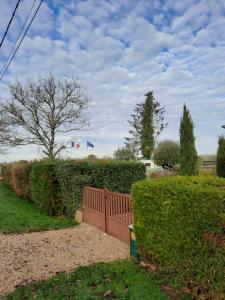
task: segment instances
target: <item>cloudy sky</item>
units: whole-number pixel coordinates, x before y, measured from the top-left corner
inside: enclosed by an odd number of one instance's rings
[[[93,132],[74,134],[81,142],[81,148],[78,152],[68,150],[67,155],[80,156],[88,154],[84,143],[87,139],[95,144],[94,153],[98,155],[110,155],[117,147],[122,145],[129,129],[127,121],[136,104],[143,101],[145,92],[153,90],[156,98],[166,110],[166,119],[169,125],[160,138],[179,139],[179,123],[184,101],[189,108],[195,124],[196,144],[199,154],[216,153],[218,136],[224,132],[220,127],[225,121],[225,0],[204,0],[200,1],[190,0],[85,0],[45,0],[31,28],[0,86],[0,97],[6,99],[8,95],[6,83],[16,78],[23,80],[52,72],[59,76],[75,76],[79,78],[92,100],[92,106],[88,109]],[[20,5],[7,37],[0,51],[0,67],[2,67],[14,42],[33,1],[23,0]],[[2,36],[17,1],[13,0],[1,0],[0,21],[0,36]],[[27,148],[12,150],[5,156],[0,156],[0,160],[31,158],[41,154],[41,149]],[[72,138],[66,136],[65,141]]]

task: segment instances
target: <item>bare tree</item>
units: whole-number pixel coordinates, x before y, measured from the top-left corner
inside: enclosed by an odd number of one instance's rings
[[[8,132],[5,125],[2,123],[1,118],[2,114],[0,111],[0,154],[4,154],[6,149],[5,148],[4,138]]]
[[[58,135],[87,128],[88,122],[85,114],[90,100],[85,94],[77,79],[67,79],[61,80],[57,79],[51,74],[46,77],[41,77],[36,81],[30,81],[24,86],[18,81],[10,85],[9,84],[11,99],[5,103],[1,103],[0,108],[1,113],[0,118],[0,123],[4,129],[0,134],[0,143],[9,146],[19,146],[32,144],[42,146],[44,154],[53,159],[65,148],[64,144],[55,142]]]

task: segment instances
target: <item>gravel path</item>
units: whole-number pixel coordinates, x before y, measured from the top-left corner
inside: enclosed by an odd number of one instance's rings
[[[46,279],[61,271],[70,271],[79,266],[92,264],[98,262],[109,261],[128,257],[129,253],[127,245],[114,238],[103,233],[97,229],[86,224],[82,224],[73,228],[15,235],[0,235],[0,300],[5,294],[14,290],[16,286],[29,283],[34,280]]]

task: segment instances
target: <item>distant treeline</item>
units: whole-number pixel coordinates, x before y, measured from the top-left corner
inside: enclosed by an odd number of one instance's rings
[[[216,154],[208,154],[206,155],[200,155],[200,156],[203,160],[204,161],[216,161]]]

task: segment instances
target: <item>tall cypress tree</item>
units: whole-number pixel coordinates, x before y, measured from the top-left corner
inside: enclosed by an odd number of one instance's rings
[[[153,96],[153,92],[149,91],[146,95],[145,94],[146,98],[143,108],[142,122],[141,137],[141,149],[143,157],[147,159],[150,159],[154,149],[154,129],[153,118],[154,110],[153,103],[154,99]]]
[[[224,136],[220,136],[218,142],[217,159],[216,163],[216,167],[217,175],[220,177],[225,177],[225,140]]]
[[[181,118],[180,127],[180,174],[183,175],[196,175],[197,173],[197,152],[195,146],[195,139],[193,131],[194,127],[194,125],[192,119],[188,110],[185,104],[184,103],[183,112],[183,117]]]

